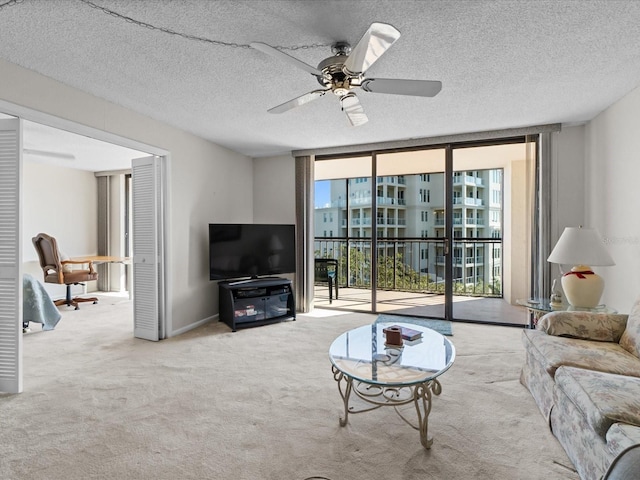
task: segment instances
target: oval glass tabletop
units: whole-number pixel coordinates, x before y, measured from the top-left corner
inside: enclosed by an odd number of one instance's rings
[[[433,330],[417,324],[395,323],[376,323],[364,326],[345,332],[335,339],[329,348],[329,356],[333,365],[346,375],[363,382],[382,385],[410,385],[434,379],[450,368],[455,358],[455,348],[448,338]],[[410,341],[405,340],[402,347],[390,346],[386,344],[384,329],[393,325],[397,325],[419,331],[423,334],[418,339]]]

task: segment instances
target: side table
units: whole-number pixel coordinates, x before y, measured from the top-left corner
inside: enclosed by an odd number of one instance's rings
[[[526,307],[530,316],[529,328],[535,328],[540,318],[547,313],[554,311],[583,311],[595,313],[602,313],[613,314],[618,313],[616,310],[603,304],[597,306],[593,308],[587,308],[577,307],[567,304],[555,304],[551,305],[549,299],[533,299],[520,299],[516,300],[516,304]]]

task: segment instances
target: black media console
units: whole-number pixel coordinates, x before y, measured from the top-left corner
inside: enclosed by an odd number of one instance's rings
[[[234,281],[219,281],[219,319],[229,325],[234,332],[239,328],[251,327],[286,320],[295,320],[295,302],[291,280],[274,277]]]

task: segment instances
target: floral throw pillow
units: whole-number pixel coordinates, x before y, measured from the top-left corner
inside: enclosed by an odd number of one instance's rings
[[[640,357],[640,296],[635,302],[628,317],[626,328],[619,342],[622,347],[623,348],[636,356]]]

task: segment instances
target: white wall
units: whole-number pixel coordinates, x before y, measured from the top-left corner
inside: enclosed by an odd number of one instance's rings
[[[32,237],[39,233],[46,233],[56,238],[59,249],[70,256],[96,255],[97,238],[97,183],[93,173],[75,169],[48,165],[25,160],[23,164],[23,232],[22,245],[24,273],[29,273],[42,282],[43,273],[40,268],[36,251],[32,243]],[[63,285],[46,284],[45,288],[53,299],[64,298],[67,288]],[[72,287],[73,295],[82,293],[82,287]],[[92,290],[93,285],[88,285],[88,289]]]
[[[23,167],[23,261],[37,261],[37,254],[30,239],[38,233],[43,232],[56,237],[60,249],[71,256],[95,255],[97,238],[97,182],[92,172],[60,167],[25,161]]]
[[[640,88],[636,88],[616,103],[598,115],[586,127],[585,189],[584,198],[587,224],[599,230],[616,264],[612,267],[603,267],[596,270],[605,278],[606,285],[602,301],[621,312],[627,313],[640,293],[640,232],[638,184],[640,173]]]
[[[633,302],[640,294],[640,222],[637,217],[637,207],[640,203],[637,197],[636,179],[640,177],[640,128],[637,119],[640,114],[640,87],[631,92],[583,126],[564,127],[555,139],[553,172],[554,186],[552,192],[552,246],[566,226],[583,226],[598,229],[616,265],[612,267],[593,267],[596,272],[605,278],[605,287],[602,302],[624,314],[629,311]]]
[[[551,184],[549,190],[551,210],[550,225],[550,249],[553,249],[565,227],[575,227],[580,226],[591,227],[585,217],[585,204],[584,200],[585,184],[585,125],[563,126],[560,132],[552,134],[551,159]],[[561,289],[560,282],[562,273],[560,265],[555,264],[549,264],[552,280],[557,280],[557,288]],[[551,292],[543,292],[543,296],[550,296]]]
[[[555,135],[552,154],[552,174],[551,201],[552,215],[551,230],[553,247],[562,233],[565,227],[576,227],[580,225],[587,227],[591,225],[586,224],[584,196],[585,192],[585,125],[569,127],[563,127],[561,131]],[[556,267],[554,274],[559,272]]]
[[[253,165],[254,185],[254,200],[253,204],[254,216],[254,223],[272,223],[291,224],[295,223],[295,159],[291,156],[277,156],[271,157],[254,159]]]
[[[217,284],[208,280],[207,224],[212,221],[251,221],[253,214],[253,162],[249,158],[168,125],[80,91],[0,59],[0,100],[48,114],[171,152],[169,195],[170,236],[168,240],[171,296],[172,332],[184,331],[192,325],[217,313]]]
[[[295,215],[296,210],[295,199],[295,158],[289,155],[253,159],[254,186],[253,209],[253,223],[294,224],[296,220]],[[282,275],[294,281],[294,290],[296,287],[294,274]]]

